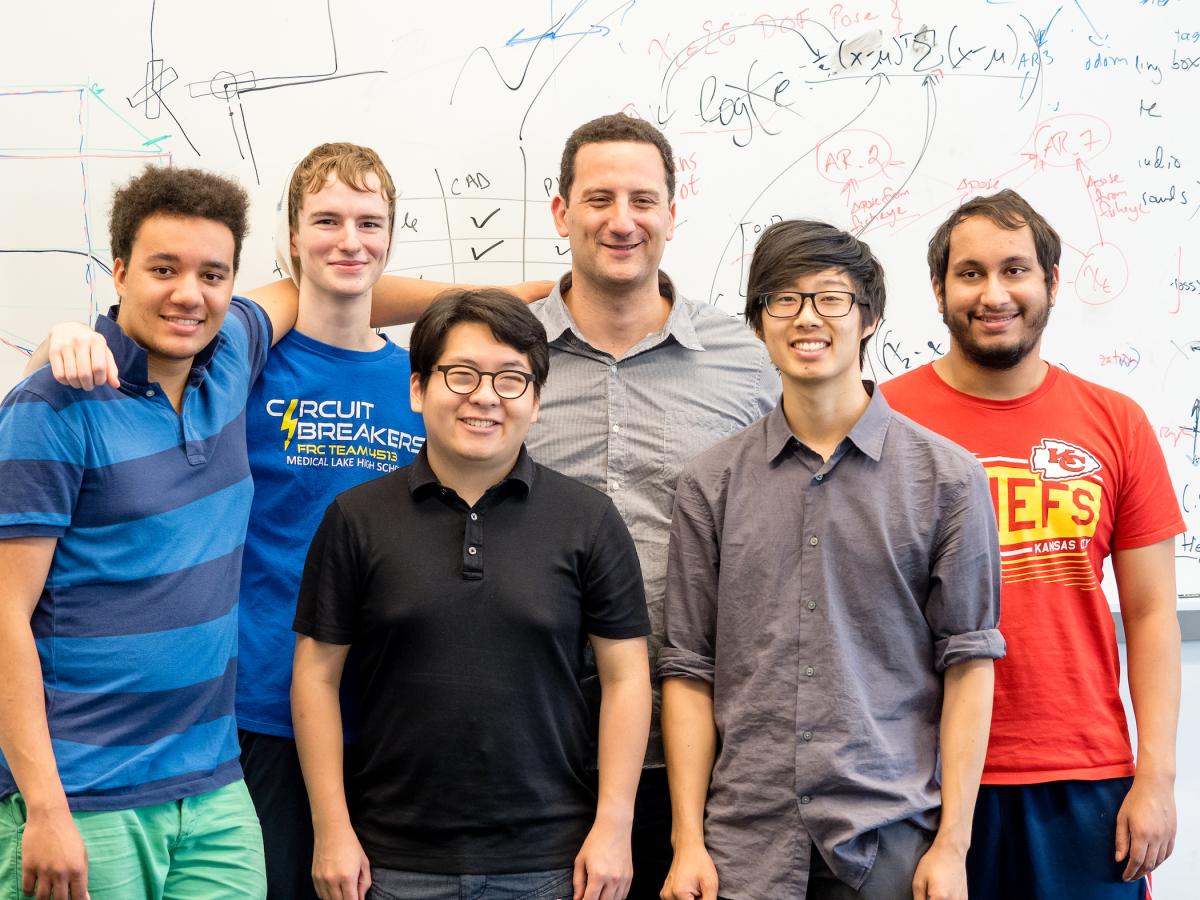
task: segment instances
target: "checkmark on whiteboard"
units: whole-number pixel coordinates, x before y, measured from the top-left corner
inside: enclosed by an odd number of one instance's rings
[[[474,260],[478,260],[505,241],[502,239],[485,248],[482,252],[477,253],[474,247],[469,248]]]
[[[487,215],[482,222],[476,220],[474,216],[470,216],[471,220],[477,228],[483,228],[494,215],[500,211],[499,207]]]

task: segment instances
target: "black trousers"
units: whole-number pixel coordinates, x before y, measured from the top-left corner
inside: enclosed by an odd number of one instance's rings
[[[263,835],[269,900],[317,900],[311,876],[314,841],[309,803],[300,768],[295,741],[289,738],[239,731],[241,762],[247,787],[259,817]]]

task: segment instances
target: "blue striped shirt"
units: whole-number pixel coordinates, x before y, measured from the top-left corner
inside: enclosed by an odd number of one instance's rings
[[[243,544],[252,495],[243,415],[251,384],[264,366],[272,332],[263,311],[251,302],[235,297],[218,336],[195,358],[178,415],[161,389],[149,381],[146,351],[125,335],[111,315],[99,317],[96,327],[114,353],[121,375],[121,388],[100,387],[90,393],[59,385],[44,367],[13,389],[0,408],[0,539],[34,536],[58,538],[52,565],[31,621],[42,670],[50,735],[62,783],[73,810],[116,810],[154,804],[212,790],[241,778],[233,710],[237,651],[237,597]],[[17,790],[11,774],[0,756],[0,798]]]

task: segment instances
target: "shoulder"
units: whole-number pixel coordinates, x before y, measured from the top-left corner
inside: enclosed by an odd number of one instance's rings
[[[271,324],[266,312],[254,300],[234,294],[221,327],[221,333],[228,335],[242,335],[256,342],[264,342],[269,345],[272,337]]]
[[[678,295],[675,302],[681,304],[703,342],[722,340],[744,349],[765,353],[765,347],[740,316],[733,315],[713,305],[700,303]]]
[[[940,384],[940,380],[932,377],[932,364],[927,363],[880,383],[881,389],[890,402],[894,404],[904,399],[929,392],[931,385]]]
[[[1141,419],[1145,417],[1142,409],[1136,401],[1121,392],[1082,378],[1064,370],[1059,370],[1056,383],[1052,390],[1071,395],[1073,405],[1082,410],[1101,410],[1120,417]]]
[[[330,508],[336,507],[347,520],[366,519],[377,516],[390,518],[402,514],[403,505],[396,502],[412,496],[409,487],[409,466],[405,466],[384,475],[369,480],[344,490],[335,496]]]
[[[937,473],[939,480],[961,482],[974,478],[982,472],[981,464],[972,453],[945,437],[913,420],[904,414],[892,409],[884,451],[902,454],[905,467],[916,465]]]
[[[762,459],[766,444],[766,416],[742,428],[691,458],[681,469],[680,484],[687,482],[706,492],[711,489],[727,484],[730,473],[736,469]]]
[[[54,379],[50,367],[46,365],[32,373],[12,388],[0,403],[0,410],[9,415],[36,409],[47,409],[57,412],[62,412],[87,401],[95,402],[116,401],[123,399],[121,392],[106,385],[100,385],[90,392],[61,384]]]
[[[545,498],[553,498],[554,504],[566,507],[572,507],[581,512],[602,512],[610,507],[615,508],[610,497],[604,492],[540,463],[532,461],[534,476],[530,492]]]

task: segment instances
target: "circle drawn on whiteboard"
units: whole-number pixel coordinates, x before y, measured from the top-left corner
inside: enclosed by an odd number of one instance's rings
[[[1090,305],[1103,305],[1117,299],[1123,292],[1129,281],[1129,270],[1127,260],[1119,247],[1111,243],[1097,243],[1088,249],[1074,279],[1076,294],[1081,301]]]
[[[890,177],[888,169],[904,165],[902,161],[894,160],[892,147],[884,136],[876,132],[863,129],[848,129],[836,133],[817,145],[817,151],[814,156],[818,174],[827,180],[841,184],[864,182],[879,175]]]
[[[1024,157],[1050,167],[1066,167],[1088,162],[1100,155],[1111,143],[1112,133],[1108,123],[1096,116],[1078,113],[1069,113],[1045,119],[1035,129],[1030,150]]]
[[[238,81],[237,77],[231,72],[222,70],[210,78],[210,93],[217,98],[228,101],[236,92]]]

